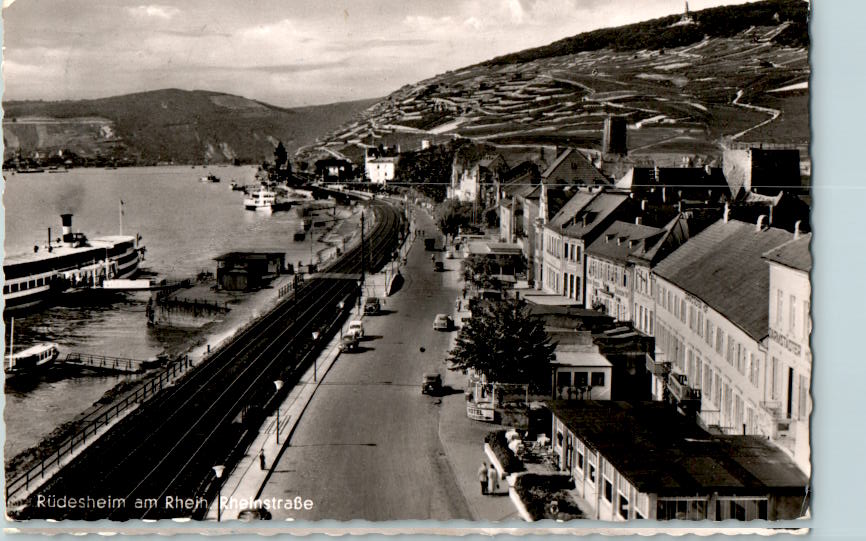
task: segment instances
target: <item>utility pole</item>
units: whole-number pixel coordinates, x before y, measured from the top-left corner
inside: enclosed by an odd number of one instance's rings
[[[361,257],[361,281],[363,286],[365,279],[366,258],[365,237],[365,218],[363,210],[361,216],[361,251],[362,249]]]

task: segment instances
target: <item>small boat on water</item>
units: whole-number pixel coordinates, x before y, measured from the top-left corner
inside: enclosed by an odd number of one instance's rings
[[[231,182],[230,187],[232,191],[245,191],[245,186],[236,182]]]
[[[53,343],[40,343],[27,348],[17,353],[14,352],[14,317],[11,321],[10,338],[10,350],[8,359],[4,364],[4,371],[7,377],[15,375],[35,373],[48,367],[56,360],[59,355],[59,351],[57,345]]]
[[[216,176],[211,173],[210,173],[206,176],[200,177],[200,182],[209,182],[216,183],[220,182],[220,178]]]
[[[28,374],[43,370],[47,368],[56,360],[59,355],[59,351],[56,344],[50,343],[37,344],[17,353],[10,354],[8,361],[4,364],[4,370],[7,377],[20,374]]]

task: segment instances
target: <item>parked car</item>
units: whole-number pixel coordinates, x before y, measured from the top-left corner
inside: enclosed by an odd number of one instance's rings
[[[364,307],[364,313],[368,315],[375,315],[379,313],[381,306],[379,298],[375,297],[369,297],[365,300]]]
[[[356,350],[358,346],[358,337],[352,334],[345,334],[341,339],[339,348],[341,352],[350,352]]]
[[[444,263],[440,261],[436,261],[435,263],[434,261],[434,271],[437,272],[443,272],[444,270]]]
[[[424,240],[425,250],[428,251],[434,251],[436,248],[436,240],[433,238],[427,238]]]
[[[441,393],[442,387],[442,379],[440,374],[436,373],[424,373],[422,381],[422,394],[436,395]]]
[[[451,329],[453,324],[451,317],[445,314],[436,314],[433,324],[433,330],[443,330],[447,331]]]
[[[360,320],[354,320],[350,322],[350,323],[346,334],[351,335],[358,339],[362,338],[364,335],[364,331],[363,322]]]

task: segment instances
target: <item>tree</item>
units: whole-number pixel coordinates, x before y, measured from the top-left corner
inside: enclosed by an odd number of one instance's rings
[[[281,170],[287,162],[288,158],[287,152],[282,142],[278,140],[278,144],[274,151],[274,162],[276,170]]]
[[[450,199],[439,205],[437,212],[439,215],[436,221],[439,228],[445,235],[454,236],[458,234],[461,226],[469,225],[472,221],[472,203],[463,203],[455,199]]]
[[[490,382],[528,384],[534,392],[543,392],[549,389],[550,379],[550,363],[554,358],[555,345],[545,331],[542,320],[532,319],[526,300],[520,299],[508,299],[481,303],[461,329],[454,347],[449,353],[450,370],[473,369],[485,375]]]

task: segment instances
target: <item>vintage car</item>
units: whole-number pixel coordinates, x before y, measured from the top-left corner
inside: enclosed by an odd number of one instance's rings
[[[378,314],[381,308],[381,304],[379,298],[375,297],[367,297],[364,303],[364,313],[368,315],[374,315]]]
[[[433,330],[444,330],[446,331],[451,330],[453,323],[451,317],[445,314],[437,314],[434,320],[433,325]]]
[[[422,394],[435,395],[441,393],[442,387],[442,379],[440,374],[436,373],[424,373],[422,381]]]
[[[364,335],[364,328],[362,320],[354,320],[350,322],[350,323],[346,334],[351,335],[358,339],[362,338]]]
[[[341,337],[339,348],[341,352],[350,352],[355,351],[358,347],[359,342],[357,337],[352,334],[346,334]]]

